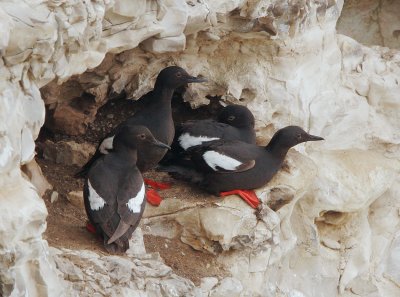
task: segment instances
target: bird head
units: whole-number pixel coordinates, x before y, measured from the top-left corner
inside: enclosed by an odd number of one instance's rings
[[[188,74],[183,68],[176,66],[170,66],[165,68],[161,71],[157,77],[156,82],[156,86],[162,86],[174,89],[181,87],[189,83],[199,83],[208,81],[202,77],[194,77]]]

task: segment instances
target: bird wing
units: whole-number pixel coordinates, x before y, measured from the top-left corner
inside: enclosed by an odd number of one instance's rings
[[[194,147],[188,150],[192,160],[201,168],[206,168],[215,172],[241,172],[246,171],[254,167],[256,156],[255,152],[257,148],[256,146],[238,141],[230,141],[219,140]]]
[[[117,202],[117,212],[120,218],[118,225],[108,242],[110,244],[122,236],[133,226],[137,225],[142,216],[145,204],[145,188],[143,180],[138,170],[129,170],[122,178],[119,184],[118,194],[116,198]],[[132,233],[133,229],[131,229]]]
[[[200,120],[194,121],[188,121],[182,124],[178,129],[177,133],[179,133],[178,140],[182,148],[187,149],[192,146],[199,145],[206,142],[220,139],[224,137],[224,132],[229,125],[218,122],[214,120]]]
[[[93,223],[100,226],[104,233],[109,237],[112,235],[116,227],[114,220],[115,212],[116,214],[117,203],[116,196],[118,192],[118,177],[112,175],[105,165],[104,157],[100,157],[91,167],[85,180],[84,194],[85,206],[89,219]]]

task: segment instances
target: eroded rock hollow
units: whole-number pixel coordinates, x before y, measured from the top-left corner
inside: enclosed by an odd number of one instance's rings
[[[126,0],[22,1],[10,0],[0,2],[1,61],[0,76],[0,296],[302,296],[306,297],[335,296],[400,296],[400,13],[399,1],[287,0],[283,1],[209,0],[132,1]],[[51,185],[43,177],[46,166],[39,167],[35,160],[35,142],[45,122],[47,131],[68,135],[72,139],[47,139],[40,153],[58,164],[80,165],[94,149],[90,144],[76,154],[76,148],[85,140],[101,108],[116,98],[137,99],[152,89],[156,75],[166,65],[179,65],[193,74],[208,77],[208,83],[189,86],[180,98],[194,109],[210,104],[215,99],[224,104],[234,103],[246,105],[255,115],[259,143],[266,143],[276,130],[287,125],[300,125],[308,132],[325,137],[325,142],[300,145],[290,151],[285,166],[268,185],[256,191],[262,202],[259,209],[253,210],[237,197],[219,199],[205,195],[195,199],[184,191],[169,197],[157,208],[148,206],[141,227],[136,231],[129,254],[123,257],[107,255],[100,251],[48,244],[56,241],[50,232],[44,240],[48,212],[42,196]],[[174,241],[183,249],[177,251],[184,257],[188,247],[198,255],[198,265],[205,261],[204,275],[192,278],[165,264],[167,253],[146,252],[143,236],[157,237],[165,248]],[[77,187],[67,195],[74,207],[82,208]],[[57,204],[58,193],[54,191],[49,199]],[[61,213],[51,213],[53,225]],[[118,113],[108,117],[118,121]],[[68,154],[57,154],[61,149]]]

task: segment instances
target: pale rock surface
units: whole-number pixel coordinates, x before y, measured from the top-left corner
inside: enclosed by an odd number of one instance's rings
[[[364,43],[390,46],[369,48],[346,36],[337,34],[335,27],[342,10],[343,1],[254,1],[236,0],[214,1],[133,1],[128,0],[66,1],[43,1],[27,2],[10,0],[0,2],[0,45],[2,58],[0,62],[0,206],[2,213],[0,224],[0,293],[5,296],[94,296],[220,296],[229,292],[232,296],[267,296],[326,297],[341,296],[394,297],[400,295],[399,274],[400,179],[399,175],[400,143],[400,53],[398,49],[399,7],[396,1],[379,1],[378,19],[366,33],[358,29],[375,4],[368,0],[348,2],[346,7],[360,7],[360,15],[345,10],[339,24],[340,31]],[[258,134],[267,139],[277,129],[289,124],[297,124],[314,134],[322,135],[327,141],[298,146],[289,156],[287,165],[265,188],[257,190],[263,204],[258,211],[250,210],[239,198],[229,197],[220,202],[197,205],[178,199],[164,202],[156,212],[172,211],[177,213],[158,219],[145,219],[154,235],[176,236],[200,250],[215,253],[233,276],[223,280],[204,280],[200,288],[177,276],[156,257],[146,254],[141,259],[98,255],[91,252],[49,249],[42,238],[47,212],[33,187],[21,175],[20,166],[29,163],[34,155],[34,142],[44,121],[45,102],[53,113],[60,112],[84,92],[91,95],[82,102],[92,118],[109,95],[123,93],[135,99],[151,90],[160,68],[175,63],[189,70],[192,75],[202,74],[209,79],[209,83],[190,86],[184,97],[194,108],[208,102],[204,95],[219,95],[226,102],[247,104],[257,118]],[[81,114],[77,114],[69,132],[84,133],[85,127],[79,127]],[[217,223],[219,214],[229,218],[224,226],[226,233]],[[198,220],[191,219],[189,214],[198,215]],[[64,116],[59,123],[68,123]]]
[[[47,180],[44,176],[41,168],[37,163],[35,159],[34,159],[27,163],[21,167],[22,173],[24,177],[32,183],[35,187],[38,193],[41,197],[44,195],[47,190],[51,190],[53,187]]]
[[[192,282],[174,274],[171,268],[164,264],[158,254],[146,254],[132,258],[127,257],[109,256],[104,256],[85,250],[72,250],[51,248],[51,254],[54,258],[57,268],[63,273],[65,278],[69,281],[69,287],[71,295],[88,296],[151,296],[158,297],[181,296],[206,296],[201,294],[200,289],[196,288]]]
[[[344,2],[344,8],[338,23],[337,29],[340,33],[351,37],[366,45],[378,45],[396,49],[400,49],[400,17],[399,13],[400,9],[400,2],[391,0],[382,0],[378,1],[372,0],[348,0]]]
[[[84,204],[83,191],[70,191],[66,196],[67,200],[73,205],[78,208],[83,209],[84,209]]]

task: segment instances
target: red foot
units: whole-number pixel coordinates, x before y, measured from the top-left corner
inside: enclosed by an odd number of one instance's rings
[[[167,183],[165,183],[157,182],[153,180],[145,178],[144,180],[145,184],[146,184],[152,187],[153,189],[162,190],[171,188],[171,184]]]
[[[158,193],[153,189],[148,189],[146,192],[147,201],[152,205],[155,206],[159,206],[162,200],[162,199]]]
[[[256,208],[257,208],[259,204],[259,200],[254,191],[250,190],[231,190],[233,191],[220,192],[220,196],[224,197],[225,196],[237,194],[238,195],[250,205],[251,207]]]
[[[96,234],[96,230],[94,226],[89,222],[87,222],[86,227],[87,230],[91,233]]]

